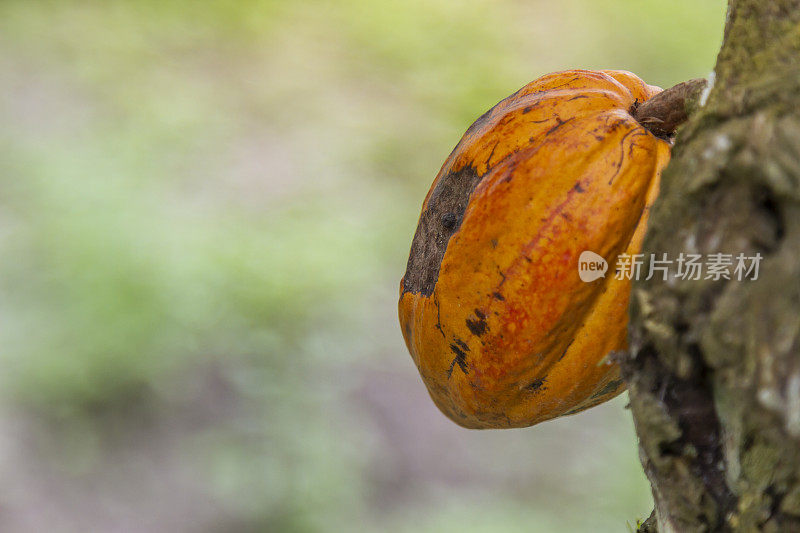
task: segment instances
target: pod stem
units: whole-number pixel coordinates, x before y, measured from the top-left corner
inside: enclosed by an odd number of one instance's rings
[[[691,109],[697,101],[708,83],[705,79],[700,78],[683,82],[663,91],[646,101],[636,106],[632,111],[633,117],[644,127],[657,137],[668,138],[672,136],[677,128],[688,119]]]

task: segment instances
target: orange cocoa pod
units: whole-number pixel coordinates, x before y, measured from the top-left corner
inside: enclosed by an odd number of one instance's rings
[[[632,109],[661,91],[628,72],[572,70],[545,75],[497,104],[471,126],[445,162],[424,201],[405,275],[400,284],[399,317],[406,344],[435,404],[454,422],[469,428],[500,428],[523,427],[588,408],[610,399],[625,390],[616,364],[607,360],[610,352],[626,350],[627,311],[631,281],[613,275],[617,255],[639,253],[650,207],[658,193],[660,174],[669,159],[670,143],[655,136],[632,117]],[[596,281],[584,282],[579,278],[578,261],[582,251],[591,251],[609,260],[609,271]]]

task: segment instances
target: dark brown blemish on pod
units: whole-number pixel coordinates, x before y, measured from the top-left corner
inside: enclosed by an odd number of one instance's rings
[[[486,315],[476,308],[474,312],[476,318],[469,318],[465,320],[467,328],[475,335],[479,336],[483,335],[488,329],[488,325],[486,321]]]

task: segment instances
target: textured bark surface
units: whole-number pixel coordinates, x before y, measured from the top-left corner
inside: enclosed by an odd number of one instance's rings
[[[661,195],[653,210],[644,252],[678,257],[680,253],[762,255],[757,281],[718,281],[642,280],[634,286],[631,307],[631,354],[621,363],[630,388],[631,405],[640,441],[640,457],[653,488],[656,510],[645,530],[665,532],[704,531],[800,531],[800,0],[731,0],[724,41],[715,70],[716,82],[706,101],[695,102],[691,119],[678,133],[672,160],[663,177]]]

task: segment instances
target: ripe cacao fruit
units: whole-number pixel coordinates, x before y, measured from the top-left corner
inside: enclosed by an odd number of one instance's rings
[[[669,159],[670,143],[649,133],[631,114],[636,107],[661,91],[628,72],[572,70],[545,75],[500,102],[472,124],[445,162],[424,201],[405,274],[400,284],[399,316],[405,341],[434,402],[450,419],[467,428],[504,428],[529,426],[559,416],[575,413],[615,397],[625,389],[616,364],[608,361],[607,354],[626,349],[627,311],[631,280],[614,277],[612,261],[621,253],[639,253],[650,207],[658,193],[660,174]],[[594,282],[582,282],[578,273],[578,257],[588,249],[611,262],[610,273]]]

